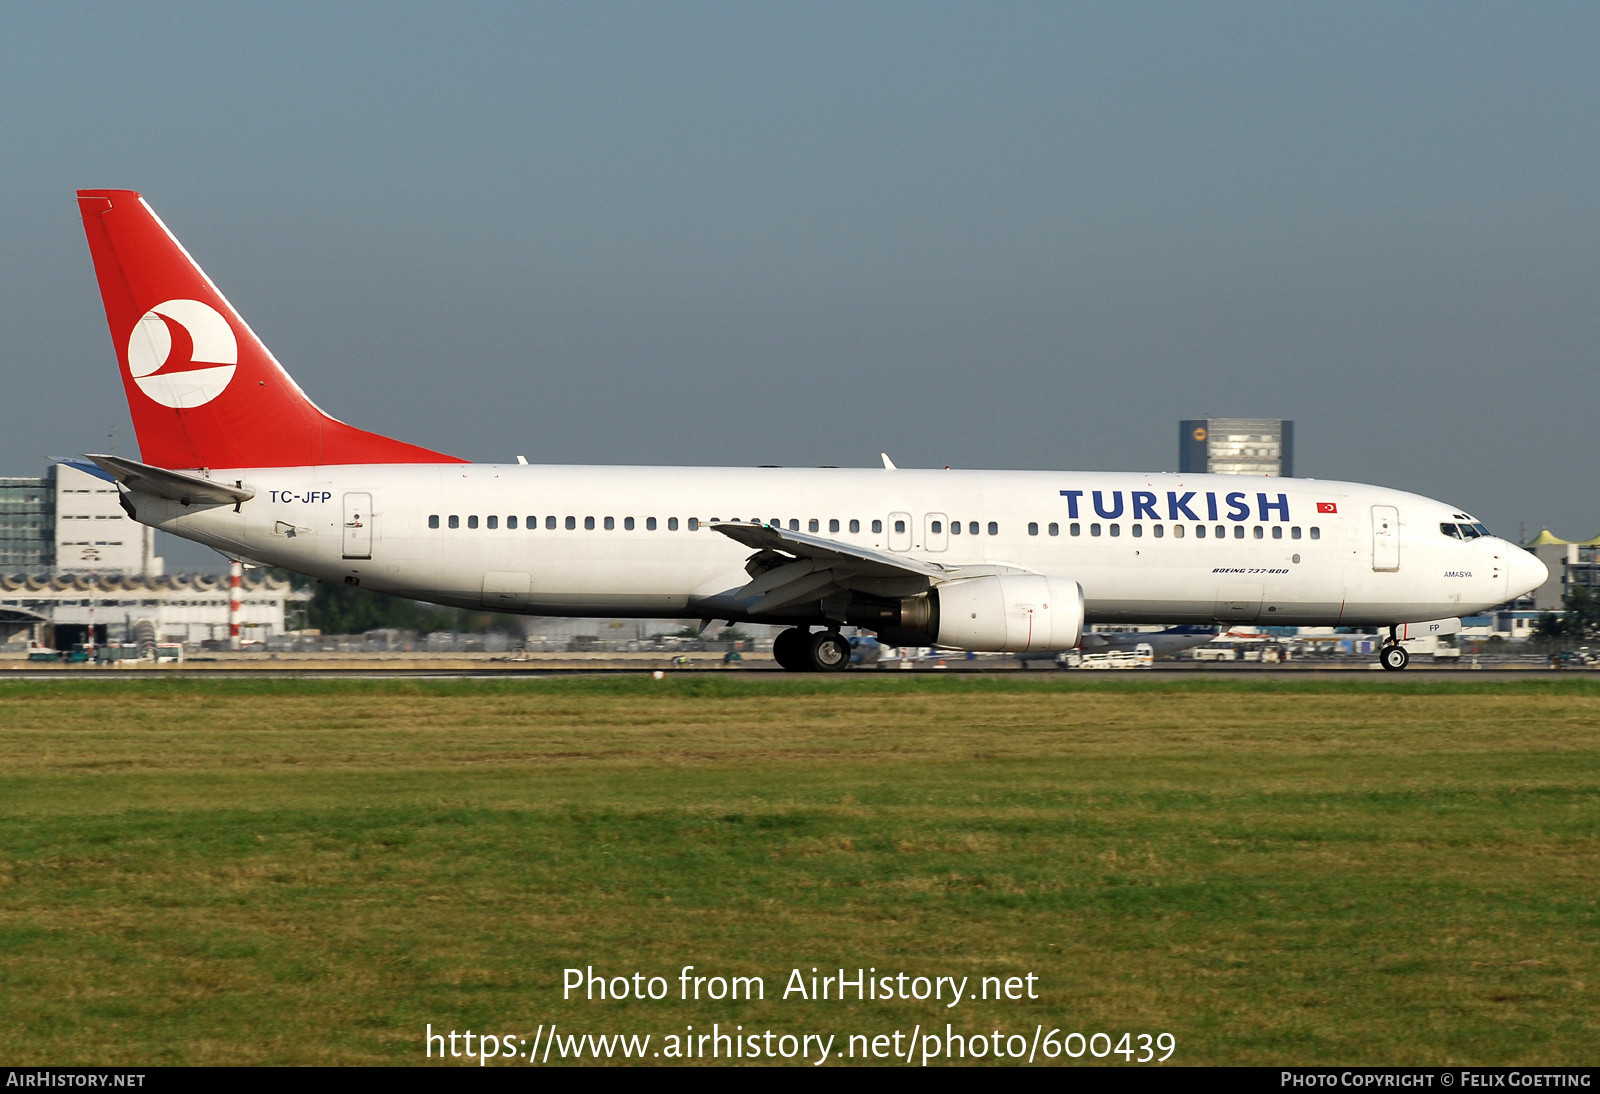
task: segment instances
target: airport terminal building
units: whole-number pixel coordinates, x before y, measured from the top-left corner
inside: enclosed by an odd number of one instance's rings
[[[0,645],[15,651],[32,644],[64,649],[81,642],[176,642],[191,646],[229,638],[229,580],[225,575],[195,574],[165,575],[163,560],[154,553],[154,530],[131,519],[120,507],[116,485],[70,466],[56,465],[41,478],[0,477]],[[258,573],[244,576],[241,591],[241,638],[246,642],[284,635],[288,623],[298,623],[311,594],[285,580]]]

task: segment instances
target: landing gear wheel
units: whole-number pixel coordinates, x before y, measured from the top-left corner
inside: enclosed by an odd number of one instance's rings
[[[812,636],[807,631],[797,628],[790,628],[781,632],[775,639],[773,645],[773,657],[781,668],[791,671],[803,671],[811,668],[809,649],[809,640]]]
[[[848,640],[837,632],[825,631],[810,636],[809,653],[813,668],[819,671],[841,671],[849,666],[851,654],[851,649]]]
[[[1385,645],[1380,652],[1380,663],[1385,670],[1398,671],[1406,668],[1409,661],[1409,654],[1405,648],[1397,644]]]

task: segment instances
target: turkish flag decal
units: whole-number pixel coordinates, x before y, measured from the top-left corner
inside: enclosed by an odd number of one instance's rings
[[[1327,502],[1319,502],[1316,506],[1317,513],[1322,514],[1337,514],[1337,507],[1335,503]]]

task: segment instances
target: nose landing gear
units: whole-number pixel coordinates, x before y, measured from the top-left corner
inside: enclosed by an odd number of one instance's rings
[[[1388,640],[1382,647],[1380,651],[1380,663],[1383,669],[1389,671],[1397,671],[1404,670],[1409,662],[1409,653],[1398,641],[1396,633],[1396,627],[1391,626]]]

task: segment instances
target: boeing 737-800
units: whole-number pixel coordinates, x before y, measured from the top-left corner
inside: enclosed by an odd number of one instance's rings
[[[1072,649],[1093,622],[1374,626],[1391,628],[1382,664],[1405,667],[1394,625],[1421,622],[1442,633],[1461,615],[1499,604],[1544,582],[1545,566],[1459,508],[1408,492],[1343,482],[1199,475],[897,469],[885,456],[883,469],[687,468],[474,463],[358,429],[327,415],[312,403],[137,192],[87,189],[77,197],[142,456],[140,461],[105,455],[87,457],[119,485],[123,506],[135,520],[239,558],[398,596],[453,606],[538,615],[721,619],[783,625],[773,653],[786,669],[838,669],[850,661],[842,625],[869,627],[894,644],[1015,652]]]

